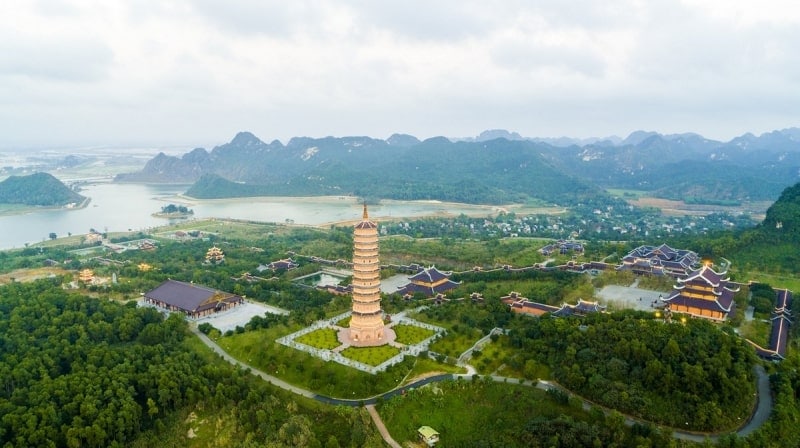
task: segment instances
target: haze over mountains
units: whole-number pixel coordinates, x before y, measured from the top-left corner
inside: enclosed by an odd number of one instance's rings
[[[693,133],[664,135],[654,132],[636,131],[623,140],[615,137],[583,140],[523,138],[519,134],[502,130],[485,131],[475,138],[453,140],[437,137],[422,141],[410,135],[396,134],[385,140],[362,136],[313,138],[296,136],[285,145],[276,140],[266,143],[249,132],[241,132],[229,143],[218,146],[209,151],[199,147],[179,157],[160,154],[149,161],[141,171],[117,176],[117,181],[138,182],[194,183],[188,194],[200,198],[268,195],[353,195],[395,199],[435,199],[474,203],[503,203],[535,200],[566,205],[602,195],[605,188],[646,190],[656,197],[710,201],[775,200],[784,188],[800,180],[800,128],[789,128],[759,135],[746,134],[726,142],[711,140]]]

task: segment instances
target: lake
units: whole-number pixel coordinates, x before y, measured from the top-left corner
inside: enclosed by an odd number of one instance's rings
[[[169,203],[182,204],[194,210],[194,219],[215,218],[229,218],[268,222],[314,225],[361,219],[362,208],[355,197],[330,198],[244,198],[198,201],[177,196],[187,189],[189,185],[162,185],[98,183],[84,186],[80,194],[92,199],[87,207],[79,209],[34,210],[25,214],[0,215],[0,249],[20,248],[27,244],[45,241],[52,231],[58,236],[73,234],[86,234],[92,229],[102,232],[139,231],[169,224],[169,220],[150,216]],[[379,205],[370,206],[370,217],[376,220],[422,216],[471,214],[488,215],[497,211],[497,207],[420,201],[382,201]]]

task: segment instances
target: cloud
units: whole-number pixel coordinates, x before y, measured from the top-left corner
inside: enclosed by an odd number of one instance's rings
[[[800,16],[791,2],[766,0],[755,6],[746,1],[613,0],[537,1],[511,0],[497,3],[473,0],[408,1],[234,0],[223,3],[201,0],[110,2],[99,0],[42,0],[9,3],[0,19],[0,141],[48,139],[65,141],[139,139],[150,141],[223,141],[239,130],[252,130],[264,139],[351,133],[384,136],[398,130],[419,135],[475,135],[485,128],[510,128],[529,136],[626,134],[637,127],[674,132],[713,130],[717,137],[758,130],[747,124],[777,128],[797,125],[800,75]]]
[[[45,79],[51,81],[78,82],[91,82],[100,80],[106,77],[112,60],[113,53],[107,46],[99,42],[87,40],[57,41],[43,41],[38,39],[22,41],[18,38],[14,40],[3,39],[3,43],[0,43],[0,76],[18,76]]]

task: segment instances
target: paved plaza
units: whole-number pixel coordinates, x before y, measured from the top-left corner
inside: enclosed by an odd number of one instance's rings
[[[666,297],[667,293],[656,291],[643,289],[633,286],[607,285],[595,293],[602,303],[608,306],[610,310],[617,309],[632,309],[648,311],[653,311],[658,303],[659,296]]]
[[[381,284],[380,288],[381,292],[389,294],[396,293],[400,287],[407,285],[410,281],[408,275],[403,274],[399,274],[385,279],[381,279]]]
[[[250,301],[246,301],[241,305],[237,306],[228,310],[219,312],[213,315],[197,319],[187,319],[197,324],[208,323],[219,330],[223,333],[229,330],[234,330],[238,325],[243,327],[255,316],[263,316],[267,313],[288,315],[289,311],[276,307],[260,303]],[[140,307],[153,307],[164,313],[169,313],[166,310],[144,302],[144,300],[139,300],[137,304]]]
[[[290,314],[287,310],[255,302],[247,301],[244,304],[222,312],[195,320],[198,325],[206,322],[224,333],[229,330],[234,330],[238,325],[243,327],[255,316],[263,316],[267,313],[274,314]]]

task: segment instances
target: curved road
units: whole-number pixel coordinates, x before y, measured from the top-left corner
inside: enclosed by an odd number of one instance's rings
[[[373,406],[379,398],[388,399],[412,389],[434,382],[457,378],[472,379],[472,375],[441,374],[425,378],[376,396],[358,400],[342,399],[324,396],[290,384],[278,378],[253,367],[231,356],[208,337],[192,326],[191,331],[198,336],[203,343],[230,363],[249,370],[255,375],[276,386],[302,396],[333,405],[357,406],[368,405],[368,410],[385,441],[394,447],[396,444],[384,427],[381,431],[383,424]],[[738,436],[745,437],[763,425],[770,416],[772,409],[772,400],[769,384],[769,379],[762,365],[757,365],[754,369],[757,379],[757,404],[747,423],[736,432]],[[554,383],[546,381],[535,382],[513,378],[491,375],[492,380],[535,387],[543,390],[558,389],[572,395],[573,393]],[[708,439],[715,443],[720,436],[729,433],[702,433],[685,431],[669,428],[673,431],[673,437],[678,439],[702,442]],[[626,425],[631,426],[635,423],[650,423],[643,420],[626,416]],[[584,408],[588,409],[597,405],[581,398]]]

